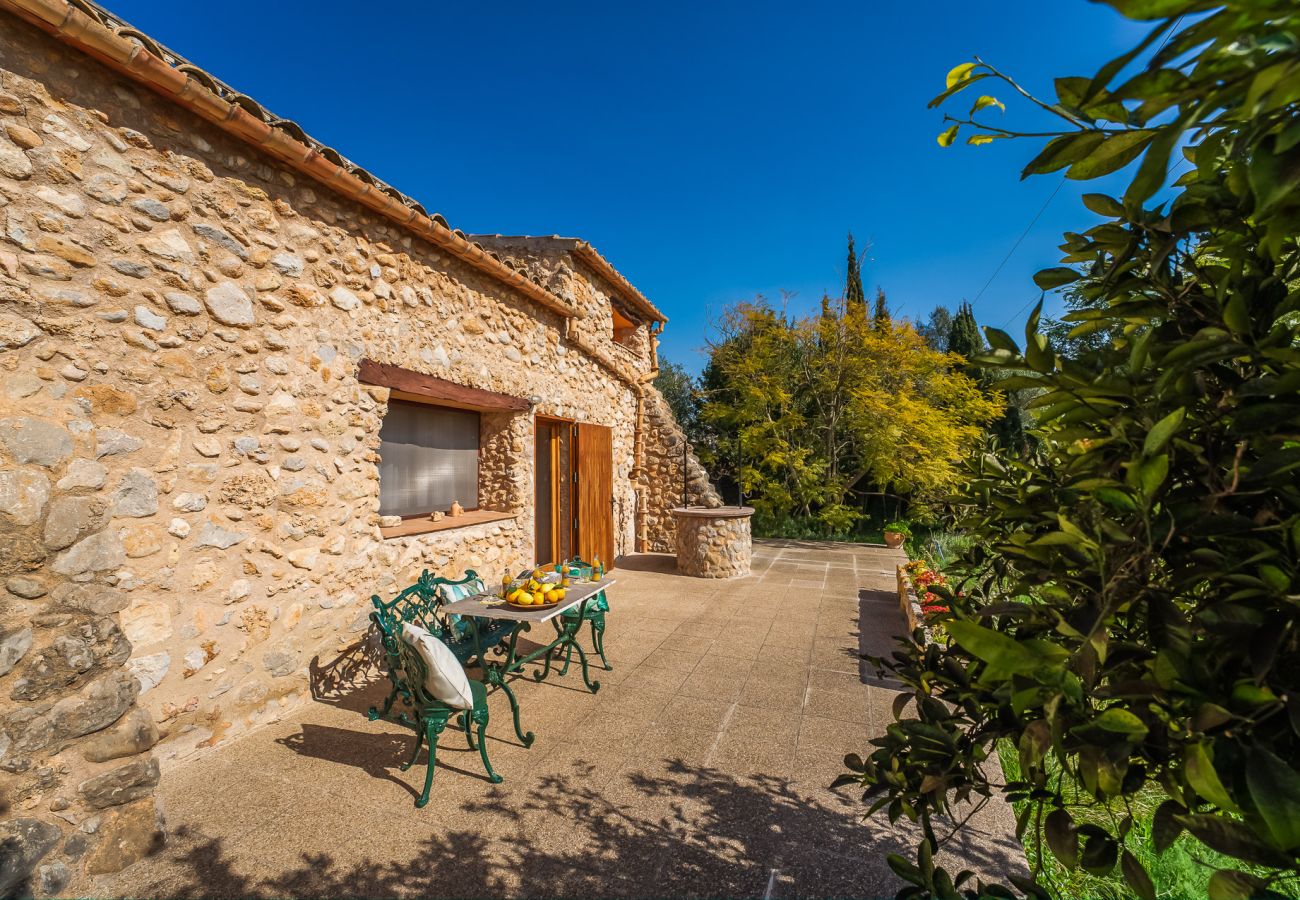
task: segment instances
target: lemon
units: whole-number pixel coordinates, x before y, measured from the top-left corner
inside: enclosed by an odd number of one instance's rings
[[[557,602],[563,600],[566,594],[566,590],[562,588],[552,591],[550,597],[553,602]]]

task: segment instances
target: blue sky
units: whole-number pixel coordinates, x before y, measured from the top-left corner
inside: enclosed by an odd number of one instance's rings
[[[711,319],[729,302],[793,290],[797,309],[815,307],[823,291],[841,292],[848,230],[870,247],[863,274],[869,292],[881,285],[897,314],[922,318],[935,304],[973,300],[1061,179],[1050,175],[1019,182],[1019,169],[1037,150],[1028,141],[940,149],[941,113],[925,108],[950,67],[977,54],[1048,95],[1055,75],[1089,75],[1145,32],[1102,5],[1079,0],[924,0],[847,3],[383,3],[225,1],[212,9],[156,0],[106,0],[116,13],[419,200],[467,232],[562,234],[587,238],[670,317],[661,354],[698,370]],[[1036,294],[1030,275],[1057,262],[1060,234],[1094,222],[1077,197],[1099,186],[1067,182],[975,306],[980,322],[1018,331]],[[1025,106],[1009,106],[1009,122],[1041,123]]]

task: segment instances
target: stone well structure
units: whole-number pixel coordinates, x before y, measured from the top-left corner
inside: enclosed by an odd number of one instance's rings
[[[750,520],[755,510],[749,507],[676,507],[670,511],[676,523],[675,540],[678,573],[692,577],[715,578],[739,577],[750,574],[752,547]]]
[[[91,4],[51,0],[0,0],[0,446],[0,895],[91,893],[89,876],[119,870],[165,840],[165,817],[153,798],[155,785],[177,761],[278,716],[308,696],[310,671],[363,637],[370,594],[392,592],[428,568],[442,575],[472,568],[493,576],[534,562],[534,429],[538,416],[611,429],[614,553],[666,547],[682,480],[665,481],[684,440],[652,385],[662,314],[588,244],[577,239],[485,237],[480,244],[327,147]],[[505,397],[510,403],[481,413],[476,516],[429,531],[380,528],[379,432],[401,382],[404,394],[438,381],[443,398]],[[708,495],[692,454],[687,457],[699,499]],[[391,384],[364,372],[400,372]]]

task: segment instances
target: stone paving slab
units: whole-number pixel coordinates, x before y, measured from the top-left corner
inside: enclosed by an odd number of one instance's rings
[[[505,782],[493,786],[459,734],[445,733],[429,807],[414,809],[424,767],[399,772],[414,736],[396,724],[368,721],[363,711],[386,693],[383,680],[346,692],[321,689],[319,700],[165,775],[160,791],[173,839],[161,853],[115,876],[99,878],[87,893],[102,896],[388,897],[884,897],[901,887],[884,862],[888,852],[911,853],[916,829],[863,819],[857,792],[829,790],[846,752],[862,752],[889,721],[894,691],[867,671],[857,654],[886,652],[903,623],[894,601],[894,569],[902,554],[877,547],[797,541],[757,541],[753,576],[714,582],[676,576],[671,556],[641,555],[620,560],[605,644],[615,670],[601,673],[599,694],[587,693],[576,670],[545,683],[518,682],[526,725],[538,738],[529,750],[515,742],[504,697],[493,697],[489,753]],[[989,805],[975,820],[959,865],[993,876],[1024,867],[1009,808]],[[835,586],[790,587],[795,580]]]

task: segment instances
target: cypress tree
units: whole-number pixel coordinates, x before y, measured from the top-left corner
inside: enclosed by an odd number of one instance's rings
[[[985,351],[985,343],[969,303],[963,301],[957,313],[952,320],[948,336],[947,348],[949,352],[957,354],[968,362],[962,366],[962,371],[983,384],[985,380],[980,370],[968,361]]]
[[[892,321],[888,310],[885,292],[878,286],[876,295],[873,319],[873,328],[878,331],[883,331],[887,329]]]
[[[845,292],[846,308],[852,310],[865,311],[865,295],[863,289],[858,257],[856,253],[853,235],[849,232],[848,238],[846,289]]]
[[[961,371],[970,377],[986,392],[992,390],[993,378],[988,370],[971,364],[969,360],[985,351],[986,345],[969,303],[963,302],[952,322],[948,337],[948,350],[963,357],[967,362],[961,366]],[[990,424],[988,430],[1002,447],[1016,454],[1025,453],[1029,441],[1023,412],[1015,402],[1014,392],[1008,392],[1006,409],[1000,419]]]

